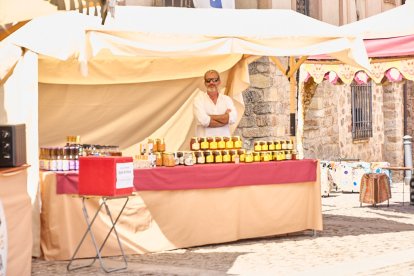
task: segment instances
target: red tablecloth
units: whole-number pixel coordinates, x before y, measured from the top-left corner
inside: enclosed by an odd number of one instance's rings
[[[162,167],[134,170],[134,182],[135,190],[139,191],[152,190],[176,190],[197,189],[218,188],[238,186],[274,184],[304,182],[314,182],[317,178],[317,160],[309,159],[303,160],[294,160],[274,162],[246,163],[234,164],[235,163],[209,164],[189,166]],[[72,194],[77,194],[78,172],[66,172],[64,173],[57,173],[57,194],[63,194],[67,193]]]

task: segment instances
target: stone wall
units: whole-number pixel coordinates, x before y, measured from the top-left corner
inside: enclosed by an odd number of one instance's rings
[[[407,130],[406,134],[411,135],[409,136],[414,137],[414,82],[412,81],[407,81]],[[414,158],[414,149],[413,151],[413,160]]]
[[[349,85],[333,85],[327,82],[323,82],[317,88],[314,96],[308,109],[305,114],[303,143],[304,149],[304,156],[310,158],[315,158],[327,160],[336,160],[340,158],[353,159],[370,162],[377,161],[384,161],[384,127],[382,111],[382,88],[373,86],[373,137],[367,140],[355,142],[352,138],[351,92]]]
[[[340,156],[340,149],[338,141],[339,133],[338,119],[339,115],[338,108],[338,104],[340,101],[340,94],[336,92],[336,87],[328,83],[322,83],[317,89],[305,114],[303,130],[304,129],[303,145],[305,158],[314,158],[326,160],[337,160]]]
[[[403,135],[404,137],[403,124],[404,119],[403,116],[403,84],[390,84],[384,86],[384,126],[385,130],[384,135],[385,145],[386,159],[391,165],[396,166],[402,166],[404,158],[403,149]]]
[[[267,57],[263,57],[249,65],[249,70],[251,85],[247,90],[243,92],[243,97],[245,104],[245,111],[235,132],[235,135],[239,135],[243,138],[244,144],[244,148],[249,149],[253,149],[254,142],[259,140],[268,141],[279,139],[286,139],[290,138],[289,133],[289,84],[288,80]],[[284,59],[285,65],[286,67],[286,59]]]

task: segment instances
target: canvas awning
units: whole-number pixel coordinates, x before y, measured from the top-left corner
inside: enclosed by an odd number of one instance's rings
[[[404,78],[410,80],[414,80],[414,72],[412,68],[414,61],[414,1],[407,1],[407,3],[382,13],[369,17],[365,19],[342,26],[341,29],[347,32],[361,32],[363,36],[366,49],[371,62],[371,70],[363,70],[335,61],[330,60],[326,55],[310,57],[306,64],[302,65],[301,72],[302,78],[306,80],[312,77],[317,84],[326,79],[334,83],[350,83],[353,81],[360,81],[361,76],[364,80],[370,79],[377,83],[380,83],[386,80],[391,81],[399,81]]]
[[[167,137],[181,142],[170,146],[171,151],[183,145],[183,133],[191,133],[192,114],[190,101],[198,89],[203,87],[202,78],[205,71],[214,67],[223,73],[223,83],[226,83],[227,93],[242,105],[241,93],[249,84],[247,64],[255,58],[270,55],[282,72],[290,76],[309,55],[327,54],[338,60],[366,69],[369,65],[363,42],[357,35],[341,31],[338,27],[321,22],[290,10],[240,10],[133,7],[117,7],[115,20],[108,18],[104,26],[100,25],[100,18],[72,12],[61,12],[48,16],[34,19],[7,39],[11,43],[39,54],[39,136],[41,145],[54,145],[63,143],[66,135],[80,134],[85,141],[118,144],[122,147],[132,146],[146,137]],[[290,56],[290,70],[277,58]]]

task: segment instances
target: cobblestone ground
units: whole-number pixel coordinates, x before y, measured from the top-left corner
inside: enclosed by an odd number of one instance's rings
[[[402,183],[395,183],[392,188],[392,197],[388,208],[386,202],[375,206],[365,204],[360,208],[358,193],[334,193],[322,199],[324,230],[314,236],[312,231],[273,237],[246,240],[223,244],[205,246],[141,255],[127,255],[128,269],[111,273],[111,275],[335,275],[414,275],[414,207],[408,203],[409,187],[405,186],[405,204],[403,205]],[[67,261],[46,261],[39,259],[32,259],[32,275],[106,275],[97,262],[91,267],[71,272],[66,271]],[[122,258],[104,258],[109,267],[122,266]]]

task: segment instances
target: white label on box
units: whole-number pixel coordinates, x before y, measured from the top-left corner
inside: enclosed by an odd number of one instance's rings
[[[134,177],[133,164],[134,163],[131,162],[127,163],[116,163],[116,189],[128,188],[133,187],[133,179]]]

